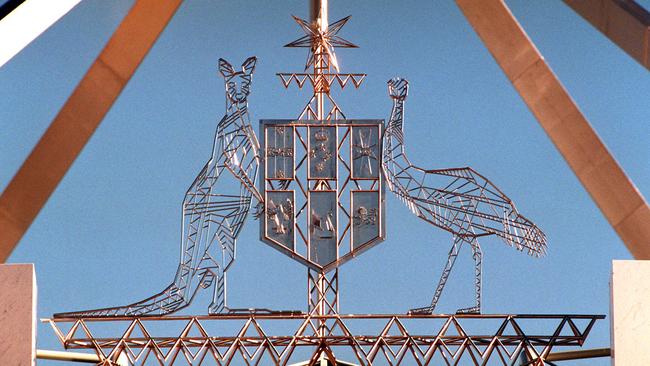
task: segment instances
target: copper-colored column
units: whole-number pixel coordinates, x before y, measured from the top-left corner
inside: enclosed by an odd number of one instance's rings
[[[564,0],[564,2],[629,55],[646,68],[650,70],[650,13],[634,0]]]
[[[310,0],[310,21],[313,25],[317,25],[321,31],[325,32],[328,27],[328,0]],[[320,18],[320,23],[318,22]]]
[[[650,209],[644,198],[613,157],[569,95],[502,0],[455,0],[472,26],[560,152],[633,256],[638,259],[650,259]]]
[[[12,180],[0,197],[0,263],[4,263],[92,135],[183,0],[137,0],[100,54],[71,95]]]

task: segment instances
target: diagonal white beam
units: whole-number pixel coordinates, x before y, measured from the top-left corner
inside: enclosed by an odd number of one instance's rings
[[[10,60],[40,35],[77,5],[82,0],[26,0],[5,17],[0,20],[0,58],[0,68]]]
[[[458,6],[550,138],[615,231],[636,259],[650,259],[650,208],[645,199],[611,154],[517,21],[503,0],[456,0]]]
[[[83,148],[105,116],[183,0],[137,0],[82,79],[0,197],[0,263],[5,262]]]

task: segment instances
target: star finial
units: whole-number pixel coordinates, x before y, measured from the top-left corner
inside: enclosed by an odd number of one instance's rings
[[[334,51],[334,47],[347,48],[355,48],[359,47],[337,35],[340,30],[347,22],[350,18],[350,15],[333,23],[329,24],[327,30],[323,31],[318,27],[309,23],[303,19],[293,16],[294,19],[304,31],[306,35],[284,46],[285,47],[303,47],[310,48],[305,68],[306,71],[315,61],[314,51],[320,44],[325,49],[329,57],[331,63],[338,72],[339,70],[338,65]]]

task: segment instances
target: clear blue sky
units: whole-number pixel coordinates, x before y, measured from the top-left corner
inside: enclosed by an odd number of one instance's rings
[[[223,83],[215,68],[219,56],[237,64],[253,54],[259,57],[250,99],[252,119],[295,118],[309,96],[306,91],[284,90],[274,73],[302,70],[306,55],[304,49],[285,49],[281,46],[302,34],[289,15],[307,16],[306,1],[186,1],[171,22],[8,261],[36,263],[40,318],[56,312],[123,304],[140,299],[162,289],[173,277],[178,258],[180,238],[180,207],[185,190],[209,156],[216,123],[224,113]],[[471,166],[493,181],[517,203],[517,208],[545,231],[549,240],[549,256],[537,260],[516,251],[494,238],[484,238],[484,313],[608,313],[611,259],[630,259],[630,255],[452,1],[330,1],[330,20],[353,15],[340,34],[362,48],[337,52],[342,71],[368,73],[366,83],[357,91],[351,89],[334,95],[349,118],[387,118],[391,107],[384,82],[395,75],[408,78],[411,84],[405,124],[408,152],[416,164],[432,168]],[[559,1],[509,0],[508,4],[620,164],[646,196],[650,195],[650,74]],[[86,0],[0,70],[0,190],[5,187],[133,2],[128,0],[108,1]],[[429,303],[451,243],[450,236],[415,219],[399,201],[389,195],[387,240],[341,268],[341,311],[347,313],[398,313]],[[237,262],[229,273],[229,303],[235,307],[306,308],[305,268],[258,241],[258,223],[250,222],[239,239]],[[462,253],[437,310],[447,313],[472,304],[472,262],[469,251]],[[609,346],[608,319],[595,328],[587,347]],[[49,329],[39,325],[38,348],[60,349]],[[206,313],[208,298],[203,295],[188,312]],[[569,365],[608,365],[608,359]]]

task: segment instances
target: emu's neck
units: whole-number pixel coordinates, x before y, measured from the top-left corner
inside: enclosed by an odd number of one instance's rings
[[[404,106],[404,100],[393,99],[393,105],[389,122],[387,129],[391,129],[398,130],[401,132],[403,131]]]
[[[395,159],[403,155],[404,151],[403,119],[404,117],[404,100],[393,99],[393,105],[389,121],[385,133],[386,137],[384,140],[384,158],[386,161]]]

